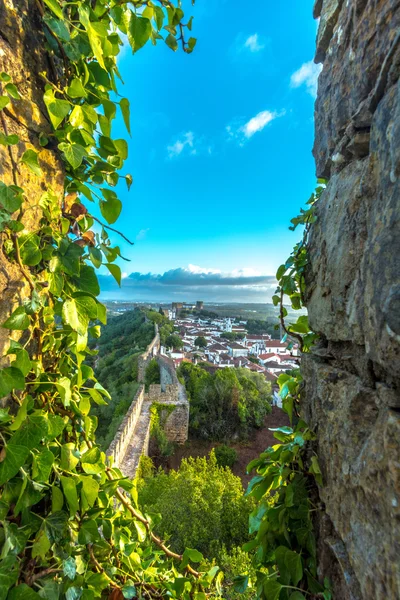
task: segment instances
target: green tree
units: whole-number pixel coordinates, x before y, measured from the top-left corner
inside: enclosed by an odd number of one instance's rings
[[[236,462],[238,457],[237,453],[235,449],[223,444],[224,445],[217,446],[214,450],[217,462],[219,466],[226,467],[232,467]]]
[[[178,350],[182,348],[183,348],[183,342],[179,335],[175,334],[170,334],[166,339],[166,346],[169,348],[173,348]]]
[[[251,372],[247,369],[236,369],[230,368],[220,369],[213,375],[201,367],[190,363],[181,363],[177,373],[184,383],[190,400],[190,412],[189,421],[191,433],[205,439],[228,440],[238,433],[245,438],[253,427],[260,427],[263,423],[265,415],[271,410],[271,386],[261,374]]]
[[[204,336],[199,336],[195,339],[194,344],[194,345],[200,348],[206,348],[208,344],[207,341]]]
[[[242,482],[229,469],[218,466],[214,451],[209,458],[191,458],[182,460],[180,468],[176,471],[172,470],[167,474],[161,471],[138,482],[139,502],[148,512],[161,515],[161,521],[156,522],[156,530],[159,535],[168,538],[172,548],[179,553],[186,547],[196,547],[210,559],[216,557],[223,547],[228,549],[243,544],[248,538],[248,517],[254,503],[243,496]]]
[[[160,368],[158,363],[156,359],[152,359],[147,366],[145,372],[145,386],[148,391],[149,386],[153,384],[160,384]]]

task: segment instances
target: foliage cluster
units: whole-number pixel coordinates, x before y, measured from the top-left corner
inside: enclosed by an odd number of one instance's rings
[[[206,338],[203,336],[199,336],[195,339],[194,344],[195,346],[199,348],[206,348],[208,344]]]
[[[150,385],[155,384],[160,384],[160,368],[157,361],[154,357],[149,363],[146,368],[145,373],[145,386],[147,392]]]
[[[147,310],[146,315],[147,319],[153,323],[158,325],[158,329],[159,331],[161,344],[165,346],[167,339],[174,331],[174,325],[165,315],[161,314],[157,311],[153,310]]]
[[[262,426],[265,417],[271,409],[270,399],[271,387],[262,375],[245,369],[219,369],[215,374],[211,374],[199,366],[186,362],[181,364],[178,370],[178,375],[184,382],[189,397],[190,405],[189,427],[192,434],[202,438],[225,441],[231,439],[236,435],[246,436],[252,428]]]
[[[237,460],[238,456],[236,450],[224,444],[215,447],[214,451],[217,462],[219,466],[223,467],[227,467],[231,468]]]
[[[20,111],[20,95],[7,73],[0,74],[1,143],[7,147],[13,169],[14,184],[0,183],[0,226],[5,257],[19,269],[29,292],[2,325],[21,341],[10,338],[8,357],[11,363],[0,370],[0,397],[10,395],[13,407],[0,409],[1,459],[0,463],[1,521],[0,594],[10,600],[59,600],[93,600],[97,597],[128,598],[156,598],[165,597],[204,600],[218,569],[201,570],[202,556],[198,551],[185,550],[182,556],[171,551],[153,531],[153,523],[138,507],[136,487],[116,468],[108,464],[95,441],[96,417],[90,414],[92,400],[100,406],[110,397],[85,361],[95,351],[88,346],[88,333],[96,339],[100,334],[98,322],[106,322],[106,309],[97,299],[99,288],[95,270],[102,265],[120,283],[122,270],[114,263],[121,254],[118,246],[112,247],[108,234],[123,208],[115,188],[120,181],[131,187],[132,175],[120,173],[129,152],[126,140],[111,137],[112,122],[119,110],[130,133],[130,101],[118,95],[116,82],[119,75],[116,58],[126,38],[135,53],[150,41],[154,44],[163,39],[169,48],[192,52],[196,39],[185,40],[185,32],[192,29],[192,19],[184,19],[184,11],[169,0],[134,0],[131,4],[113,0],[62,2],[55,0],[37,0],[35,6],[42,23],[50,66],[49,73],[40,73],[45,83],[43,98],[52,128],[40,134],[40,144],[55,150],[65,163],[65,196],[59,199],[48,186],[39,202],[42,217],[36,231],[25,231],[21,219],[29,192],[19,186],[17,160],[38,177],[43,176],[39,147],[20,150],[18,135],[8,135],[3,113],[11,102],[17,117]],[[97,201],[102,219],[97,218],[81,201],[82,197],[89,206]],[[101,225],[99,234],[91,228],[96,221]]]
[[[170,405],[154,402],[150,409],[151,414],[150,431],[151,438],[156,447],[156,450],[159,455],[163,457],[167,457],[172,455],[174,451],[174,444],[168,440],[165,430],[165,425],[166,421],[175,408],[175,405]]]
[[[179,350],[183,348],[183,342],[179,335],[172,333],[166,338],[166,346],[167,348]]]
[[[302,378],[298,369],[279,376],[278,380],[284,410],[288,413],[291,423],[294,417],[297,423],[294,427],[285,427],[274,430],[274,436],[280,443],[268,449],[248,465],[248,471],[256,470],[256,475],[250,482],[246,495],[255,499],[258,503],[250,517],[250,532],[255,537],[243,547],[248,551],[254,552],[253,565],[257,572],[255,584],[258,599],[267,600],[304,600],[310,596],[331,600],[331,593],[327,579],[322,584],[317,578],[316,546],[311,512],[320,508],[313,503],[311,493],[316,483],[322,485],[322,477],[317,457],[310,449],[310,441],[315,440],[315,435],[299,417],[299,406],[302,390]],[[290,257],[277,271],[278,288],[272,301],[279,307],[281,326],[289,340],[296,339],[303,352],[308,352],[317,336],[309,330],[307,317],[303,314],[292,324],[285,323],[288,312],[283,303],[285,296],[289,296],[294,311],[304,307],[305,271],[308,263],[307,244],[310,225],[315,221],[315,204],[323,191],[323,186],[319,186],[308,202],[309,208],[292,220],[292,229],[304,224],[303,238],[295,247]],[[247,588],[249,577],[245,575],[236,579],[236,586]]]
[[[215,558],[224,547],[229,550],[248,541],[248,517],[255,503],[252,499],[244,497],[241,481],[227,468],[219,467],[213,450],[208,458],[195,458],[183,459],[178,470],[172,470],[168,474],[161,470],[138,482],[139,503],[145,507],[147,513],[161,514],[161,518],[155,527],[159,535],[167,539],[176,552],[182,552],[185,547],[195,547],[210,559]]]
[[[241,333],[227,332],[223,332],[220,337],[229,341],[233,341],[242,340],[245,336],[245,334]]]
[[[279,339],[279,328],[276,323],[276,318],[272,319],[268,319],[264,320],[258,319],[248,319],[246,324],[246,328],[249,334],[253,335],[262,334],[267,334],[271,335],[272,339]]]

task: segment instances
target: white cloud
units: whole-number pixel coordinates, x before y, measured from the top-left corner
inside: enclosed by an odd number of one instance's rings
[[[168,157],[171,159],[176,157],[180,155],[185,149],[189,150],[190,154],[196,154],[196,150],[194,147],[194,136],[193,132],[189,131],[184,133],[181,138],[177,140],[171,145],[167,147]]]
[[[260,51],[264,49],[265,48],[265,44],[261,42],[259,37],[257,33],[254,34],[249,36],[246,40],[244,44],[244,47],[250,50],[250,52],[255,53]]]
[[[140,230],[136,236],[136,240],[138,241],[142,240],[146,237],[147,233],[150,229],[151,228],[148,228]]]
[[[316,64],[312,61],[308,62],[303,64],[297,71],[293,73],[291,77],[290,84],[292,88],[296,88],[305,85],[308,92],[315,98],[317,94],[317,87],[318,77],[322,69],[322,65]]]
[[[255,117],[253,117],[243,126],[242,130],[246,138],[252,137],[256,132],[260,131],[277,116],[277,113],[272,112],[268,111],[263,111],[258,113]]]
[[[238,301],[257,302],[265,302],[271,299],[277,284],[275,276],[263,274],[252,267],[239,269],[227,272],[214,268],[204,268],[197,265],[189,264],[188,266],[169,270],[161,274],[135,272],[123,278],[122,289],[119,289],[112,277],[99,275],[99,279],[103,296],[114,298],[123,297],[127,299],[168,300],[175,297],[185,300],[196,299],[230,301],[234,298]]]
[[[238,123],[229,125],[225,128],[229,137],[238,141],[239,145],[243,146],[245,142],[251,138],[254,134],[261,131],[270,123],[275,119],[284,115],[285,111],[283,110],[279,112],[266,110],[258,113],[243,124]]]

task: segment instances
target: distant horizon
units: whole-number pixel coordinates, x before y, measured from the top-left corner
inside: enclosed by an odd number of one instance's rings
[[[144,303],[151,304],[161,304],[159,305],[171,304],[174,302],[186,302],[186,300],[166,300],[160,301],[154,300],[122,299],[105,299],[100,297],[100,301],[101,300],[108,303],[127,304],[140,304]],[[249,302],[217,301],[203,301],[200,299],[199,301],[203,302],[205,306],[233,305],[239,305],[243,306],[250,305],[265,305],[275,307],[272,302]]]

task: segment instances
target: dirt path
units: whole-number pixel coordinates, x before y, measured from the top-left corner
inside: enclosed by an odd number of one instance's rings
[[[289,425],[289,420],[286,414],[280,409],[276,407],[272,407],[272,411],[265,419],[264,427],[255,431],[251,439],[245,443],[235,443],[229,444],[238,452],[238,460],[232,468],[233,473],[240,477],[245,488],[252,477],[246,474],[246,468],[248,463],[255,458],[269,446],[279,443],[273,436],[273,433],[268,429]],[[207,456],[211,449],[221,444],[217,442],[211,442],[195,439],[189,439],[185,445],[177,448],[173,456],[169,457],[165,466],[168,469],[175,469],[179,468],[182,458]]]

